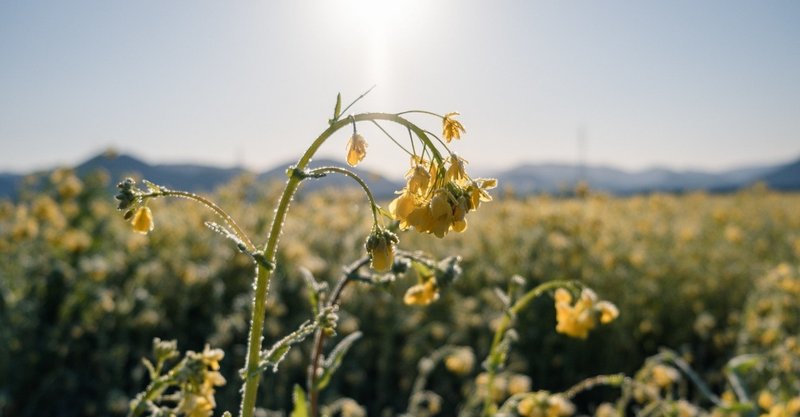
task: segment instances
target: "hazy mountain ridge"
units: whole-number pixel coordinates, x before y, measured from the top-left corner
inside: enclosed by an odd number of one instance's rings
[[[570,192],[581,179],[592,189],[622,195],[647,192],[681,192],[695,190],[705,190],[719,192],[731,191],[762,181],[772,188],[780,190],[800,190],[800,159],[786,164],[747,166],[719,172],[710,172],[695,170],[673,170],[665,168],[654,168],[637,171],[629,171],[607,166],[581,166],[553,163],[525,164],[490,175],[499,179],[501,187],[510,187],[518,194]],[[76,172],[82,176],[99,169],[105,170],[115,183],[125,177],[133,175],[172,188],[196,192],[208,192],[249,171],[239,167],[225,168],[194,164],[149,164],[130,155],[119,155],[106,152],[91,158],[75,167]],[[403,186],[402,178],[389,179],[379,174],[355,168],[350,168],[369,185],[376,198],[389,199]],[[321,181],[309,180],[304,185],[305,190],[314,190],[326,187],[355,187],[351,179],[337,174],[331,174]],[[9,173],[0,173],[0,197],[13,198],[21,186],[24,175]],[[256,175],[258,181],[276,180],[283,182],[286,178],[286,169],[294,162],[285,162]],[[342,161],[320,159],[311,163],[309,167],[331,166],[344,166]]]

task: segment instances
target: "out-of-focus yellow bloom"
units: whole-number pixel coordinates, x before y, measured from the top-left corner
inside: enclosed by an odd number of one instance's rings
[[[678,371],[674,368],[665,365],[657,364],[652,369],[651,373],[653,382],[660,387],[663,388],[667,387],[673,383],[678,381],[680,375]]]
[[[572,337],[586,339],[590,330],[595,327],[596,323],[594,315],[593,306],[597,298],[593,291],[586,289],[581,293],[581,298],[573,305],[571,305],[572,297],[567,290],[560,288],[556,291],[556,303],[555,303],[557,323],[556,331]]]
[[[475,357],[471,349],[467,348],[459,348],[445,358],[445,367],[450,371],[458,375],[465,375],[472,371],[475,361]]]
[[[531,417],[535,415],[534,411],[537,407],[536,401],[530,397],[526,397],[519,402],[517,406],[517,412],[522,416],[527,417]]]
[[[458,121],[453,118],[460,114],[457,112],[452,112],[444,115],[442,122],[443,124],[443,136],[445,140],[449,143],[453,139],[460,139],[462,133],[466,133],[464,128],[462,124]]]
[[[612,404],[608,403],[601,403],[595,411],[595,417],[619,417],[619,414],[616,408]]]
[[[600,318],[601,324],[606,324],[611,322],[616,319],[619,315],[619,311],[616,306],[612,303],[608,301],[601,301],[596,304],[597,311],[598,309],[601,313]]]
[[[209,345],[206,345],[203,352],[201,354],[201,361],[214,371],[219,370],[219,362],[223,359],[225,354],[223,350],[219,349],[211,349]],[[223,383],[224,385],[224,378]]]
[[[800,414],[800,396],[796,396],[792,398],[787,402],[786,410],[791,414],[794,415]]]
[[[359,133],[354,133],[349,140],[347,144],[347,154],[346,158],[349,165],[355,167],[358,163],[362,161],[366,155],[366,149],[368,145],[365,139]]]
[[[138,208],[131,222],[133,226],[134,231],[142,234],[146,234],[154,229],[154,224],[153,220],[152,213],[149,207],[143,206]]]
[[[774,398],[770,392],[766,391],[761,391],[758,397],[757,402],[762,409],[767,410],[771,408],[774,404]]]
[[[598,301],[597,295],[590,289],[586,288],[582,290],[580,298],[572,306],[572,296],[566,289],[560,288],[556,290],[554,297],[557,323],[556,331],[567,335],[573,337],[585,339],[588,335],[588,332],[597,325],[597,316],[599,315],[600,323],[605,324],[611,322],[617,317],[619,313],[616,307],[611,303],[607,301]]]
[[[214,409],[216,406],[213,395],[210,397],[201,393],[185,393],[178,405],[178,410],[188,417],[210,417],[213,413]]]
[[[531,378],[525,375],[514,375],[509,378],[508,385],[508,391],[510,395],[522,394],[530,391],[532,384]]]
[[[562,417],[571,416],[575,411],[575,406],[568,400],[564,397],[560,395],[556,394],[549,397],[548,402],[547,417]]]
[[[409,288],[405,294],[404,299],[404,303],[408,305],[427,305],[439,298],[438,287],[436,279],[432,277],[425,282],[420,284],[417,284]]]
[[[567,417],[575,413],[575,406],[568,400],[559,394],[551,395],[545,391],[539,391],[532,395],[526,397],[519,402],[517,406],[517,410],[518,414],[524,417]]]
[[[678,417],[696,417],[699,413],[700,410],[694,405],[683,399],[681,399],[676,402],[676,406],[678,413]]]
[[[340,412],[342,417],[366,417],[366,410],[355,401],[349,398],[347,399],[342,399]]]

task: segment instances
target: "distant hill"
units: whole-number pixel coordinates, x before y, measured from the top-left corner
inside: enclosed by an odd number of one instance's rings
[[[75,167],[75,171],[80,177],[98,170],[103,170],[108,173],[114,184],[126,177],[145,179],[169,188],[195,192],[205,192],[213,190],[248,172],[242,168],[223,168],[192,164],[160,164],[152,165],[129,155],[106,152],[91,158]],[[403,186],[400,182],[392,182],[378,174],[356,168],[350,168],[368,184],[376,198],[381,199],[391,198],[396,190]],[[353,181],[341,175],[327,175],[324,181],[307,180],[302,187],[307,190],[317,190],[324,187],[358,187]],[[25,175],[3,173],[0,176],[0,197],[13,198],[17,193]],[[295,162],[285,162],[268,171],[257,175],[257,179],[263,181],[286,181],[286,169]],[[342,166],[343,162],[320,159],[310,164],[310,168],[325,166]],[[36,174],[44,174],[47,172],[40,172]]]
[[[106,170],[114,181],[118,181],[127,176],[135,176],[147,179],[155,183],[170,188],[200,192],[210,191],[226,183],[246,172],[243,168],[220,168],[200,165],[182,164],[167,164],[151,165],[128,155],[118,155],[111,153],[104,153],[91,158],[74,168],[79,175],[85,175],[99,169]]]
[[[800,161],[785,165],[743,167],[720,172],[710,172],[686,170],[680,171],[662,168],[655,168],[637,171],[628,171],[606,166],[590,166],[580,167],[568,164],[527,164],[494,174],[502,185],[511,187],[519,194],[542,193],[557,193],[572,190],[579,181],[584,181],[593,189],[620,195],[659,191],[664,192],[682,192],[694,190],[703,190],[720,192],[731,191],[762,181],[777,189],[786,190],[800,190]]]
[[[776,169],[765,175],[761,176],[759,180],[764,182],[771,188],[779,190],[800,190],[800,159],[792,163],[784,165]]]
[[[660,168],[635,171],[628,171],[606,166],[590,166],[580,167],[568,164],[527,164],[489,175],[498,179],[502,187],[511,187],[518,194],[570,192],[580,180],[585,180],[592,189],[622,195],[656,191],[669,192],[681,192],[695,190],[705,190],[719,192],[728,192],[762,181],[772,188],[780,190],[800,190],[800,160],[785,164],[767,165],[743,167],[720,172],[682,171]],[[238,167],[226,168],[192,164],[149,164],[130,155],[122,155],[106,152],[89,159],[74,168],[79,175],[84,175],[99,169],[105,170],[115,183],[127,176],[137,176],[171,188],[197,192],[211,191],[248,171]],[[364,179],[378,199],[389,199],[403,186],[401,178],[390,180],[376,173],[354,168],[354,172]],[[355,186],[351,180],[340,175],[331,174],[321,181],[309,180],[302,186],[307,190],[315,190],[324,187],[338,187]],[[14,197],[22,182],[23,175],[10,173],[0,173],[0,197]],[[257,175],[257,179],[263,181],[273,180],[286,181],[286,168],[295,162],[280,163],[274,168]],[[314,160],[310,168],[330,165],[343,166],[343,161],[323,160]]]

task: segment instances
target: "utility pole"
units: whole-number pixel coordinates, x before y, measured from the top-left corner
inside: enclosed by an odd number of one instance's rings
[[[582,124],[578,127],[577,132],[578,171],[578,177],[576,183],[584,182],[588,182],[587,175],[586,161],[587,145],[587,139],[586,126]]]

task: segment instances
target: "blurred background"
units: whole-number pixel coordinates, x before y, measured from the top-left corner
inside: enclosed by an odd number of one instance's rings
[[[323,396],[323,403],[346,395],[366,406],[372,416],[403,411],[419,359],[445,344],[470,346],[481,362],[502,307],[492,289],[519,273],[528,288],[551,279],[580,279],[620,308],[621,319],[580,342],[555,333],[552,300],[545,298],[519,317],[520,339],[511,358],[509,374],[529,376],[533,389],[562,390],[596,373],[634,372],[662,346],[677,350],[719,391],[725,390],[724,363],[739,353],[759,353],[787,366],[752,375],[751,386],[798,394],[800,313],[794,302],[800,294],[800,139],[800,2],[589,2],[367,1],[266,3],[45,1],[0,2],[0,415],[125,415],[129,400],[148,383],[140,358],[150,354],[152,338],[177,339],[180,349],[200,351],[207,342],[226,351],[223,372],[229,383],[218,391],[219,410],[238,408],[237,370],[243,365],[252,276],[251,261],[202,225],[210,213],[186,202],[154,202],[156,229],[148,236],[134,234],[115,209],[114,185],[127,175],[206,195],[228,210],[257,241],[263,243],[285,170],[327,125],[338,92],[346,104],[376,85],[351,111],[458,110],[468,133],[452,147],[469,162],[469,173],[501,180],[493,201],[471,216],[468,230],[442,240],[412,232],[401,233],[401,248],[463,257],[464,275],[428,308],[412,308],[401,303],[410,279],[382,289],[354,285],[345,292],[339,338],[360,329],[364,334]],[[344,265],[362,256],[371,216],[362,196],[335,179],[305,185],[287,222],[267,318],[266,340],[280,339],[310,315],[298,267],[309,268],[318,279],[334,282]],[[370,147],[359,171],[384,203],[403,185],[408,158],[372,126],[359,126]],[[263,408],[288,409],[292,383],[303,383],[310,347],[307,342],[293,351],[277,375],[265,376]],[[478,363],[467,378],[438,369],[429,386],[443,397],[443,416],[456,410],[480,370]],[[347,128],[327,142],[314,163],[344,165]],[[414,120],[438,132],[438,119],[414,115]]]

